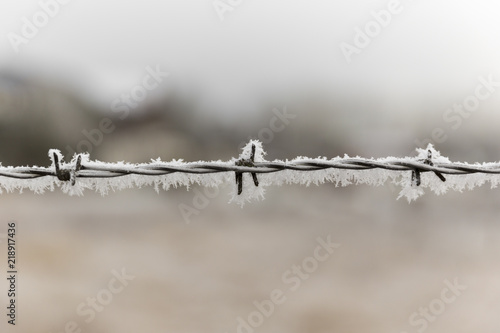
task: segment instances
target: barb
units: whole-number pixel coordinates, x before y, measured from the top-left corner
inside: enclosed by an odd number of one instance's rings
[[[418,149],[420,154],[416,157],[372,159],[345,156],[332,159],[299,157],[289,161],[265,161],[261,143],[257,141],[250,141],[239,158],[224,162],[220,161],[211,161],[185,162],[181,161],[163,162],[158,159],[144,164],[110,163],[89,160],[88,154],[77,154],[70,163],[63,163],[61,153],[57,150],[50,150],[49,155],[53,162],[51,167],[0,167],[0,192],[4,189],[10,192],[16,189],[28,188],[37,193],[42,193],[47,189],[53,190],[54,186],[61,187],[66,193],[81,195],[85,188],[94,189],[105,195],[109,190],[154,185],[157,191],[160,185],[166,190],[171,186],[189,186],[194,183],[206,186],[218,186],[228,180],[228,176],[234,171],[237,188],[233,200],[242,204],[252,198],[264,197],[263,186],[278,185],[285,183],[296,183],[306,185],[333,182],[337,185],[345,186],[353,183],[360,184],[380,185],[389,180],[403,188],[399,197],[404,196],[410,201],[423,194],[422,185],[439,194],[446,192],[450,188],[460,191],[466,188],[473,188],[489,180],[495,188],[500,182],[500,163],[485,163],[481,164],[453,163],[443,157],[430,144],[426,150]],[[254,187],[245,186],[245,173],[251,175]],[[422,178],[425,173],[433,173],[435,178],[430,177]],[[411,177],[404,173],[411,171]],[[470,178],[460,180],[461,176]],[[442,175],[451,175],[447,179]]]

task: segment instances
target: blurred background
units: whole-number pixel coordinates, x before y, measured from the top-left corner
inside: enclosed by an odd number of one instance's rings
[[[359,155],[365,157],[408,156],[430,143],[453,161],[500,161],[498,124],[500,101],[500,4],[494,0],[374,1],[209,1],[94,1],[21,0],[0,3],[0,160],[3,165],[49,165],[48,148],[59,148],[69,161],[75,152],[89,152],[92,160],[146,162],[153,158],[194,160],[231,159],[249,138],[262,140],[269,159],[309,156]],[[58,190],[44,195],[3,193],[0,198],[0,240],[4,244],[8,220],[18,222],[19,264],[18,326],[14,327],[1,320],[2,331],[65,332],[67,323],[74,322],[82,332],[329,332],[462,332],[499,330],[500,291],[498,263],[500,238],[498,192],[486,187],[465,193],[428,194],[412,204],[396,199],[398,190],[389,185],[377,188],[362,186],[337,188],[329,184],[318,187],[287,186],[268,189],[265,200],[243,207],[228,205],[229,187],[208,193],[204,188],[174,189],[156,194],[152,188],[128,190],[103,197],[90,192],[78,198],[64,196]],[[292,292],[282,275],[314,254],[319,237],[342,245]],[[114,271],[124,269],[135,278],[87,322],[77,311],[78,306],[107,288]],[[253,303],[269,299],[273,289],[285,290],[286,300],[254,327],[240,324],[258,309]],[[445,282],[457,280],[467,287],[451,304],[440,302]],[[7,304],[5,279],[0,297]],[[6,254],[3,245],[1,266],[5,268]],[[430,306],[427,318],[418,311]]]

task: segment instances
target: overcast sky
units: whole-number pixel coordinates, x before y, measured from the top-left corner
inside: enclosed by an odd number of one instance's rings
[[[346,0],[342,1],[254,0],[242,1],[230,11],[224,12],[222,21],[211,0],[178,0],[174,1],[132,0],[109,1],[73,0],[59,8],[57,14],[26,44],[21,44],[17,54],[9,40],[9,33],[22,34],[23,16],[31,20],[42,9],[39,1],[0,1],[0,67],[37,73],[70,84],[86,96],[106,105],[116,96],[141,81],[146,66],[158,66],[171,73],[171,80],[198,91],[202,98],[223,110],[238,110],[238,105],[255,103],[257,96],[286,94],[298,89],[316,89],[328,94],[350,93],[362,95],[366,92],[418,98],[421,94],[451,93],[474,88],[478,76],[496,72],[500,79],[500,1],[432,0],[401,0],[397,14],[393,14],[389,24],[348,62],[340,47],[343,42],[353,45],[357,27],[364,30],[367,23],[374,21],[372,11],[388,10],[390,1]]]

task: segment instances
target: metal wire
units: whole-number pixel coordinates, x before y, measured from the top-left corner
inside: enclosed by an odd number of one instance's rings
[[[315,159],[304,159],[294,162],[283,161],[265,162],[255,162],[255,145],[252,145],[252,151],[249,159],[240,158],[233,163],[225,162],[196,162],[173,165],[171,163],[154,161],[147,164],[136,165],[120,163],[112,164],[98,164],[90,162],[82,162],[80,154],[74,166],[61,165],[57,154],[53,153],[54,163],[49,167],[6,167],[0,166],[0,176],[4,177],[27,180],[43,177],[56,177],[62,181],[69,181],[73,186],[78,178],[111,178],[129,175],[160,176],[175,173],[198,174],[207,174],[225,172],[235,172],[235,177],[238,188],[238,195],[242,190],[242,173],[251,173],[256,187],[258,184],[257,174],[279,172],[285,170],[291,170],[307,172],[328,169],[360,170],[381,169],[396,171],[412,171],[412,184],[420,186],[420,174],[424,172],[433,172],[442,181],[447,181],[443,175],[463,175],[476,173],[493,174],[500,174],[500,163],[489,163],[485,165],[462,163],[432,163],[432,153],[429,149],[427,159],[392,158],[384,161],[361,158],[337,158],[333,160]]]

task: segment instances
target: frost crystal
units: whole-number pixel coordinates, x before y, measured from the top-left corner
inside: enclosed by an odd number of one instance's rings
[[[243,149],[239,157],[226,161],[210,161],[186,162],[179,160],[164,162],[159,159],[153,160],[149,163],[133,164],[123,162],[111,163],[90,160],[88,154],[75,155],[69,163],[62,162],[63,157],[60,151],[55,149],[48,150],[52,163],[51,167],[5,167],[0,164],[0,193],[17,191],[22,192],[25,188],[42,195],[47,190],[52,191],[58,186],[65,194],[82,196],[85,189],[94,190],[104,196],[112,191],[136,187],[153,186],[156,191],[184,186],[188,189],[193,184],[209,187],[218,187],[224,183],[233,183],[230,201],[241,205],[256,199],[263,199],[267,187],[286,184],[317,185],[330,182],[338,186],[361,184],[380,186],[389,182],[402,188],[397,199],[404,197],[410,202],[424,194],[426,188],[438,195],[453,190],[461,192],[466,189],[470,190],[489,182],[492,188],[496,188],[500,182],[500,163],[452,163],[431,145],[424,149],[417,149],[418,157],[367,159],[346,156],[329,159],[322,157],[314,158],[300,157],[284,161],[278,160],[266,161],[262,143],[257,140],[251,140]],[[256,174],[257,182],[252,178],[252,170],[264,171]],[[238,184],[241,178],[241,193],[238,195]],[[56,164],[60,170],[59,177],[56,177]],[[67,175],[71,175],[71,181],[67,180]],[[82,160],[79,168],[78,158]]]

